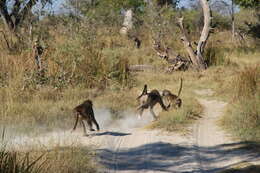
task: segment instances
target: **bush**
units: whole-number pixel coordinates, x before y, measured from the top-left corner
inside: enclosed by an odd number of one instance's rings
[[[158,121],[154,122],[151,126],[151,128],[159,128],[164,129],[168,131],[178,131],[184,129],[187,124],[189,124],[195,119],[199,118],[202,111],[203,110],[201,105],[200,105],[196,99],[190,99],[190,98],[184,100],[184,103],[180,109],[176,110],[177,109],[172,109],[168,111],[165,111],[161,113]]]
[[[235,78],[234,77],[232,88],[234,88],[235,93],[234,94],[236,98],[242,99],[243,102],[245,98],[246,97],[252,97],[256,96],[259,92],[259,85],[260,71],[260,67],[258,66],[254,67],[247,67],[243,70],[239,72]]]
[[[46,152],[41,152],[37,151],[31,152],[26,152],[10,151],[3,149],[5,148],[0,148],[0,173],[40,173],[50,172],[61,173],[68,172],[89,173],[93,173],[97,172],[96,164],[94,164],[91,158],[94,155],[88,150],[80,148],[69,147],[67,148],[58,148],[52,151]]]
[[[233,132],[235,135],[244,140],[256,141],[260,142],[260,84],[260,67],[247,67],[237,74],[234,79],[231,86],[234,92],[233,94],[235,99],[233,103],[229,105],[228,110],[223,120],[224,125]]]
[[[26,152],[22,154],[14,151],[10,151],[6,150],[6,148],[5,144],[1,143],[0,144],[0,172],[3,173],[36,173],[43,172],[41,166],[41,164],[38,164],[41,160],[44,155],[45,154],[40,154],[37,158],[33,159],[30,158],[30,153],[28,152]],[[4,140],[4,131],[2,135],[2,140]]]

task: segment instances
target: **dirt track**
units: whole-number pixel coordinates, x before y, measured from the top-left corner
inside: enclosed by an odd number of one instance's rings
[[[152,131],[144,130],[142,127],[151,121],[151,115],[148,114],[144,115],[142,120],[138,120],[135,116],[130,116],[120,122],[117,129],[106,121],[101,121],[101,127],[106,127],[100,132],[92,135],[92,137],[83,137],[81,129],[77,132],[72,134],[68,132],[62,134],[58,133],[47,134],[34,141],[38,141],[38,143],[46,143],[47,139],[55,146],[56,137],[59,136],[64,139],[68,139],[67,143],[59,142],[59,145],[70,145],[69,141],[78,142],[84,145],[95,145],[98,149],[98,160],[104,167],[100,172],[158,172],[213,173],[239,163],[244,162],[256,163],[260,164],[260,155],[242,149],[242,143],[232,141],[227,135],[217,124],[219,118],[222,114],[226,103],[219,101],[202,99],[203,96],[210,92],[199,91],[199,101],[204,107],[204,113],[203,118],[199,119],[190,129],[190,134],[184,136],[174,133],[169,133],[158,131]],[[103,112],[97,112],[97,120],[101,118]],[[50,136],[54,137],[50,140]],[[21,140],[17,140],[21,143]]]
[[[86,140],[86,144],[92,143],[100,147],[99,148],[98,152],[100,156],[99,160],[105,167],[101,172],[184,172],[213,173],[239,163],[244,162],[256,163],[260,164],[260,155],[242,149],[242,143],[232,141],[222,129],[217,125],[219,118],[222,114],[226,103],[215,100],[208,100],[199,98],[199,102],[204,106],[204,116],[191,127],[191,133],[185,137],[178,134],[155,131],[150,131],[138,128],[106,131]],[[198,92],[199,95],[206,95],[212,93],[207,90]],[[141,120],[147,123],[152,120],[146,117],[152,117],[149,115],[145,115],[145,119]],[[139,124],[140,128],[144,125]]]

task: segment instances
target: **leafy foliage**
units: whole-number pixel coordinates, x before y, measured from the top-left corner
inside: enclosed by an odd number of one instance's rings
[[[235,0],[235,3],[242,7],[247,8],[259,8],[260,6],[259,0]]]

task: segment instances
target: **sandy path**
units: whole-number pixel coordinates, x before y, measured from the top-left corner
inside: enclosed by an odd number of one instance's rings
[[[260,155],[251,151],[245,150],[243,142],[237,141],[232,140],[230,136],[226,132],[222,130],[218,124],[221,116],[223,115],[224,109],[227,103],[221,101],[215,100],[210,100],[199,98],[199,102],[204,108],[204,113],[203,117],[193,125],[193,135],[194,143],[197,148],[197,159],[199,163],[201,172],[212,173],[228,168],[241,163],[246,162],[249,164],[260,164]],[[206,89],[205,91],[200,91],[195,93],[203,96],[212,94],[212,91],[208,92]]]
[[[114,124],[110,124],[108,120],[100,120],[108,115],[102,111],[98,110],[96,115],[102,129],[102,131],[95,133],[90,137],[83,137],[81,128],[76,133],[62,132],[49,133],[35,138],[28,142],[29,138],[16,138],[12,141],[28,147],[28,144],[47,147],[51,148],[57,146],[67,146],[76,143],[84,146],[93,145],[97,148],[98,160],[104,167],[99,171],[103,173],[118,172],[123,172],[130,173],[134,172],[155,173],[163,172],[180,173],[213,173],[231,166],[238,163],[245,162],[256,163],[260,164],[260,155],[243,149],[243,143],[232,141],[217,124],[217,122],[222,114],[226,103],[220,101],[203,99],[203,97],[211,92],[201,90],[196,92],[199,94],[199,102],[205,107],[203,118],[199,119],[191,128],[191,133],[186,136],[182,136],[175,133],[170,133],[153,130],[149,131],[142,128],[143,126],[151,121],[151,115],[147,112],[140,121],[136,116],[128,115],[122,120],[116,123],[116,129]],[[26,140],[28,143],[24,143]]]
[[[260,155],[243,149],[243,143],[231,140],[230,136],[217,125],[220,117],[223,113],[226,103],[218,100],[208,100],[199,98],[199,102],[204,106],[204,116],[191,127],[191,134],[185,137],[177,134],[157,131],[148,131],[141,129],[129,129],[122,132],[126,135],[119,136],[117,140],[111,139],[117,142],[110,146],[105,145],[99,149],[100,161],[106,168],[101,172],[161,172],[210,173],[214,173],[240,163],[245,162],[252,164],[260,164]],[[198,93],[201,97],[212,94],[212,91],[208,90],[200,90]],[[150,122],[147,119],[145,121]]]

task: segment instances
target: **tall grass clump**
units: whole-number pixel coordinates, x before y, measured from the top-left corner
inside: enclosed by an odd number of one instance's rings
[[[209,46],[205,51],[205,60],[208,66],[237,66],[237,64],[236,63],[231,61],[231,60],[227,55],[227,50],[225,48],[218,46]]]
[[[201,117],[200,114],[201,114],[203,109],[202,107],[196,99],[186,99],[184,98],[183,102],[184,102],[181,108],[176,110],[177,109],[170,109],[172,110],[162,112],[159,117],[159,120],[155,122],[151,125],[151,128],[159,128],[163,129],[167,131],[179,131],[185,129],[185,127],[193,121]]]
[[[8,151],[3,148],[1,148],[0,151],[0,172],[3,173],[38,173],[43,172],[42,165],[43,167],[44,161],[42,161],[42,156],[43,158],[44,154],[42,154],[36,158],[32,159],[31,157],[30,159],[30,154],[29,152],[25,153],[21,153],[13,151]]]
[[[15,151],[11,151],[6,149],[8,145],[5,140],[5,127],[1,135],[0,148],[0,172],[3,173],[38,173],[42,172],[42,168],[41,167],[43,163],[44,165],[44,161],[41,160],[44,155],[44,153],[37,156],[36,158],[32,159],[30,156],[30,152],[18,153],[20,152]]]
[[[58,148],[51,151],[30,151],[26,152],[18,151],[12,151],[6,150],[3,146],[0,150],[0,172],[3,173],[43,173],[50,172],[61,173],[68,172],[89,173],[93,173],[97,172],[97,166],[94,162],[92,158],[94,155],[87,149],[83,149],[79,147]]]
[[[253,141],[260,141],[260,69],[259,65],[254,67],[247,67],[237,74],[234,78],[231,85],[233,89],[234,100],[229,106],[225,116],[224,115],[223,121],[224,125],[240,138],[244,140]]]
[[[242,100],[245,98],[252,97],[256,96],[259,92],[259,87],[260,69],[260,65],[253,67],[247,67],[243,70],[238,73],[235,77],[233,81],[233,87],[235,90],[234,95],[235,93],[235,97],[241,100]]]

